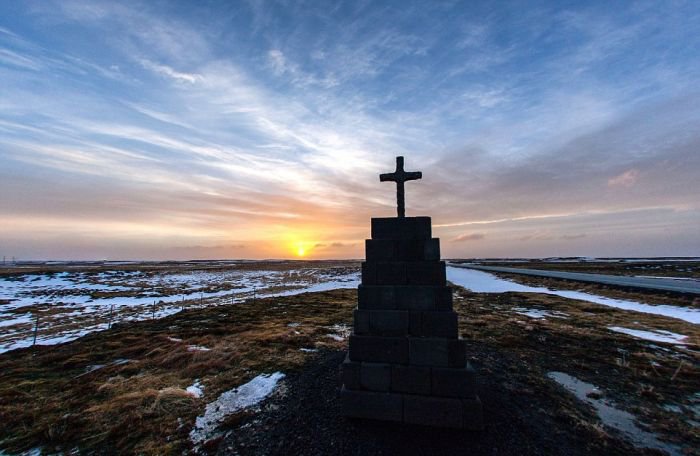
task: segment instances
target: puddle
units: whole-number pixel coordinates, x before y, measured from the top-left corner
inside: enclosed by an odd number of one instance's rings
[[[615,407],[605,400],[596,398],[597,394],[593,394],[591,398],[588,393],[599,393],[598,389],[592,384],[588,383],[562,372],[550,372],[546,375],[555,381],[582,401],[594,407],[603,424],[618,431],[637,448],[652,448],[668,452],[672,456],[682,456],[681,448],[659,440],[655,434],[644,430],[636,425],[634,415]]]

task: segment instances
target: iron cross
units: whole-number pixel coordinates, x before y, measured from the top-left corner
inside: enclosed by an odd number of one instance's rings
[[[403,168],[404,164],[404,157],[398,156],[396,159],[396,168],[395,172],[391,173],[380,174],[380,182],[391,181],[396,182],[397,186],[397,207],[398,217],[402,218],[405,217],[405,207],[404,184],[407,181],[421,179],[423,174],[420,172],[405,172]]]

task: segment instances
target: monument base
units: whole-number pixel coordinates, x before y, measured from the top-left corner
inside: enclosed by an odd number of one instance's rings
[[[482,405],[479,397],[475,395],[470,398],[453,398],[385,392],[380,392],[357,390],[349,390],[343,387],[340,392],[342,409],[344,416],[351,418],[378,420],[430,426],[480,431],[484,429]]]

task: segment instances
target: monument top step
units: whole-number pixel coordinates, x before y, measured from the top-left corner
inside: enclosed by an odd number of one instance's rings
[[[431,218],[426,216],[419,217],[405,217],[371,218],[371,238],[377,240],[382,239],[405,240],[423,240],[431,238]]]

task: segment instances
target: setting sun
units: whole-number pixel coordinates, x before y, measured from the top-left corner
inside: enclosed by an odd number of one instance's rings
[[[304,256],[306,251],[305,250],[303,247],[298,247],[297,251],[297,255],[301,257],[302,256]]]

